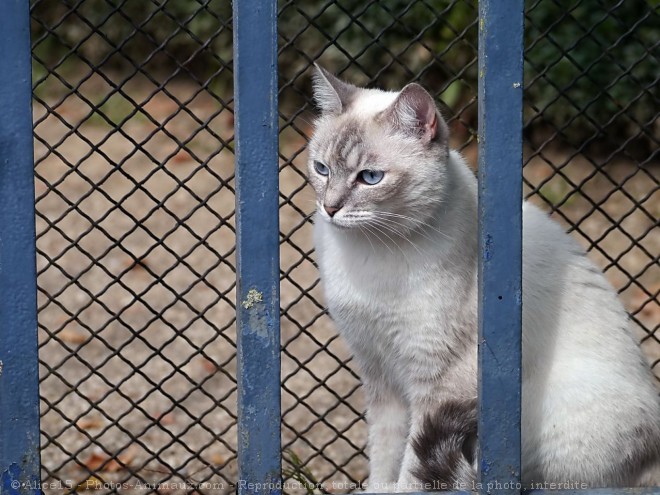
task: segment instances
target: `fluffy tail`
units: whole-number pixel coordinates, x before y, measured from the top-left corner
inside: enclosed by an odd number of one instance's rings
[[[476,478],[475,466],[477,430],[477,406],[476,399],[471,400],[452,400],[442,403],[436,411],[425,418],[421,432],[413,440],[412,446],[418,459],[418,468],[413,473],[421,482],[433,486],[433,491],[442,490],[470,490]]]

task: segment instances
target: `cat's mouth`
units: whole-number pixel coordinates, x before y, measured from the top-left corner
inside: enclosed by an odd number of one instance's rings
[[[343,230],[349,230],[354,229],[359,227],[359,221],[351,215],[346,215],[342,213],[339,213],[331,217],[327,214],[319,209],[317,215],[321,217],[325,222],[338,229]]]
[[[351,230],[375,230],[382,229],[386,221],[378,217],[372,212],[360,209],[344,208],[331,215],[324,211],[317,203],[317,218],[320,216],[323,220],[335,228],[346,231]],[[387,225],[384,229],[388,230]]]
[[[349,230],[357,227],[359,225],[355,221],[347,220],[343,218],[332,218],[324,215],[325,222],[326,221],[332,226],[341,230]]]

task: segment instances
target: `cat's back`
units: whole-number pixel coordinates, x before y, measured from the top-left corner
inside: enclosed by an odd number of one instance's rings
[[[660,439],[660,405],[650,370],[631,331],[627,314],[616,293],[598,267],[591,261],[578,243],[543,212],[531,204],[523,206],[523,414],[523,455],[527,480],[556,480],[560,475],[583,479],[586,475],[584,464],[590,462],[595,467],[590,479],[601,479],[604,485],[634,483],[637,468],[657,458]]]
[[[578,356],[580,361],[588,361],[591,357],[611,369],[615,366],[626,367],[634,363],[637,367],[641,355],[637,344],[630,331],[627,314],[616,292],[609,283],[600,269],[591,261],[583,248],[556,222],[535,206],[526,202],[523,207],[523,295],[524,343],[533,354],[527,357],[535,360],[539,359],[538,353],[548,354],[548,350],[555,349],[558,354],[553,357],[553,362],[568,364]]]

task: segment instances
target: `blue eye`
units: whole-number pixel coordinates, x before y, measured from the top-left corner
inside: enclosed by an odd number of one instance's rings
[[[378,183],[382,180],[384,176],[384,172],[380,171],[372,170],[362,170],[358,175],[358,181],[368,185],[374,185]]]
[[[330,175],[329,174],[329,168],[325,165],[322,163],[318,161],[314,161],[314,167],[316,171],[319,175],[326,176]]]

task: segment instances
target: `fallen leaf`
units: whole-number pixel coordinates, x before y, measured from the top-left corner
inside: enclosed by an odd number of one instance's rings
[[[644,306],[640,313],[643,317],[651,322],[656,320],[656,322],[660,320],[660,305],[654,302],[650,302]]]
[[[182,149],[174,155],[171,159],[172,163],[177,164],[182,164],[188,162],[193,161],[192,157],[188,151]]]
[[[123,452],[115,457],[112,457],[104,453],[93,452],[85,461],[81,462],[89,471],[116,472],[123,469],[132,461],[135,456],[135,448],[130,447]]]
[[[200,365],[205,372],[209,374],[213,374],[217,372],[218,368],[216,364],[216,363],[209,359],[204,357],[200,357],[198,361]]]
[[[104,453],[98,453],[94,452],[86,459],[82,461],[84,467],[91,471],[99,471],[103,465],[103,470],[106,470],[109,463],[110,457]]]
[[[213,453],[210,459],[211,463],[217,466],[222,465],[225,463],[225,458],[219,453]]]
[[[159,423],[162,425],[171,425],[176,423],[176,418],[174,414],[172,413],[167,413],[167,414],[160,416]]]
[[[76,422],[76,427],[82,430],[93,429],[103,427],[104,423],[100,418],[96,417],[84,417]]]
[[[131,258],[127,258],[123,263],[124,267],[133,270],[144,270],[149,267],[149,263],[145,257],[141,258],[137,258],[135,259]]]
[[[86,334],[68,327],[66,327],[61,331],[57,335],[62,341],[73,344],[81,344],[87,340],[88,336]]]
[[[157,93],[156,96],[146,103],[143,107],[146,112],[156,118],[160,118],[169,116],[179,108],[178,104],[170,98]]]
[[[633,312],[639,311],[637,317],[651,322],[660,320],[660,305],[649,297],[645,292],[636,287],[634,296],[631,298],[630,305]],[[658,283],[647,288],[653,294],[657,293],[660,288]]]
[[[77,485],[75,491],[95,490],[99,490],[103,488],[103,482],[94,476],[90,476],[88,479]]]

